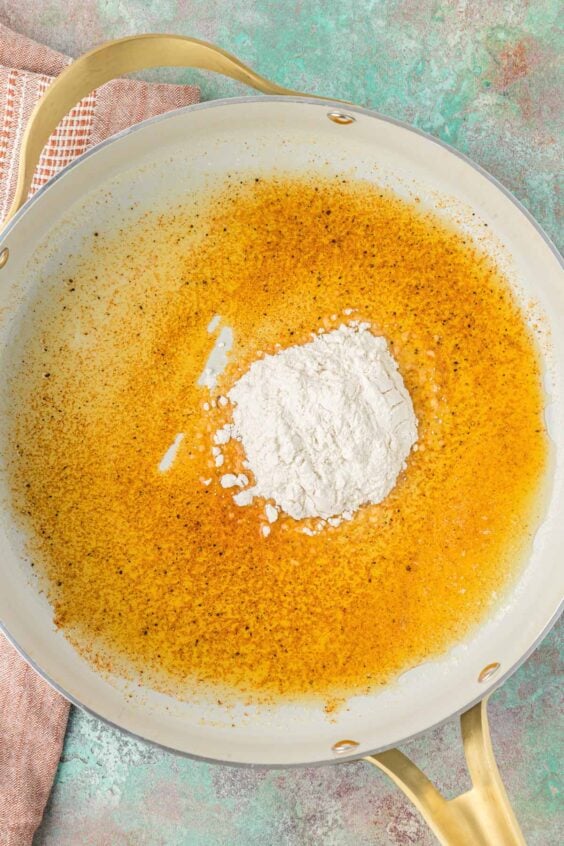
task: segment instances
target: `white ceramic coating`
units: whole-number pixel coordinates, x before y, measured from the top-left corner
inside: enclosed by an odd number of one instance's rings
[[[97,147],[61,174],[29,202],[0,237],[0,249],[9,246],[10,260],[0,272],[0,417],[7,419],[5,379],[26,326],[25,316],[39,284],[77,251],[87,233],[110,230],[130,217],[133,202],[138,213],[197,193],[229,172],[338,172],[384,184],[405,195],[417,194],[423,203],[456,220],[474,235],[488,227],[492,247],[503,264],[524,304],[534,300],[542,329],[539,339],[545,366],[549,426],[554,446],[554,466],[546,517],[537,534],[529,560],[513,591],[480,629],[441,658],[416,668],[376,695],[354,697],[330,721],[321,708],[297,702],[283,706],[228,709],[198,701],[180,702],[121,680],[102,677],[84,662],[54,627],[47,602],[30,585],[20,539],[12,526],[2,456],[5,429],[0,426],[0,621],[13,642],[45,676],[75,702],[121,728],[177,751],[215,760],[246,764],[289,765],[336,760],[331,746],[343,738],[358,741],[355,756],[394,745],[465,709],[500,681],[522,661],[556,617],[563,592],[564,504],[564,287],[560,262],[549,242],[529,216],[492,179],[455,152],[427,136],[362,109],[346,108],[357,119],[351,125],[337,125],[326,117],[335,105],[304,99],[256,97],[205,104],[153,119]],[[500,662],[499,673],[484,683],[477,682],[481,669],[492,662]]]

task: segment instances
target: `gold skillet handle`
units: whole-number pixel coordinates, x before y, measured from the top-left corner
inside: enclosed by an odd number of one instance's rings
[[[461,716],[461,732],[468,769],[472,780],[472,788],[467,792],[451,800],[446,800],[427,777],[400,750],[394,749],[363,759],[384,771],[406,795],[419,811],[443,846],[527,846],[509,801],[495,761],[488,725],[487,697]]]
[[[34,108],[22,139],[17,184],[14,198],[6,220],[11,218],[25,201],[29,192],[34,171],[43,148],[60,121],[80,100],[96,88],[117,77],[144,69],[165,66],[186,66],[212,71],[225,75],[250,86],[265,94],[305,96],[300,92],[285,88],[262,77],[231,54],[204,41],[177,35],[147,34],[110,41],[92,50],[76,60],[58,76]]]

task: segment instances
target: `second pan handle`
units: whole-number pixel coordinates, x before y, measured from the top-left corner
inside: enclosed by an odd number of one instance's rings
[[[382,770],[404,793],[421,813],[442,846],[527,846],[504,787],[493,753],[488,723],[486,698],[461,715],[460,720],[463,746],[472,784],[470,791],[447,801],[418,767],[397,748],[366,757],[366,761]]]
[[[82,99],[98,87],[115,78],[144,69],[168,66],[183,66],[212,71],[246,84],[264,94],[304,96],[302,92],[285,88],[264,78],[231,54],[216,46],[200,40],[178,35],[147,34],[110,41],[90,51],[77,59],[58,76],[35,107],[24,132],[20,153],[17,185],[14,198],[7,216],[8,221],[26,200],[35,170],[44,146],[62,118]]]

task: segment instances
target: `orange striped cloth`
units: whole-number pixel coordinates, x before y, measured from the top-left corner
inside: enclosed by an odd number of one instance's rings
[[[36,674],[0,634],[0,846],[28,846],[41,820],[61,753],[69,709],[68,703]],[[199,101],[199,91],[196,87],[117,80],[100,88],[84,99],[61,123],[50,139],[43,153],[32,184],[32,193],[77,156],[106,137],[148,117]],[[0,24],[0,220],[4,219],[12,198],[16,180],[18,153],[26,123],[35,104],[55,77],[70,63],[71,59],[12,31]]]
[[[32,184],[32,193],[73,159],[101,140],[146,118],[197,102],[199,98],[199,89],[193,86],[158,84],[119,79],[102,86],[87,97],[65,117],[49,141],[43,153]],[[0,220],[4,220],[14,188],[17,170],[17,155],[23,132],[32,109],[52,81],[71,61],[71,59],[12,31],[0,24]]]

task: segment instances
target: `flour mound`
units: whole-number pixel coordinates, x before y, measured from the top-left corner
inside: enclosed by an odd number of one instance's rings
[[[246,454],[247,466],[254,476],[254,485],[239,494],[238,505],[249,505],[255,496],[271,500],[284,512],[297,520],[309,517],[334,518],[348,518],[363,504],[381,502],[392,489],[417,438],[417,423],[411,400],[385,339],[371,333],[367,323],[355,323],[318,336],[311,343],[290,347],[255,362],[228,392],[228,399],[233,405],[233,422],[226,428],[230,436],[240,440]]]

